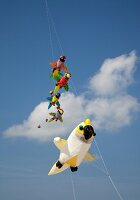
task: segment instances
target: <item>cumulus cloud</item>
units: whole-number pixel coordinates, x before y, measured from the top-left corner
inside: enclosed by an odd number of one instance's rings
[[[27,120],[23,121],[23,123],[11,127],[4,131],[4,135],[8,137],[23,136],[30,138],[38,139],[43,141],[48,140],[53,137],[62,135],[68,136],[70,131],[79,123],[89,117],[91,118],[93,123],[96,130],[100,129],[109,131],[109,130],[113,131],[125,126],[130,125],[135,115],[140,109],[140,105],[137,99],[127,93],[127,89],[129,85],[133,83],[133,77],[136,66],[137,57],[135,51],[132,51],[130,54],[108,59],[105,60],[97,74],[90,78],[90,88],[87,90],[90,94],[90,100],[85,93],[78,96],[72,93],[63,93],[61,97],[61,105],[65,112],[63,116],[64,123],[57,122],[47,123],[45,121],[46,118],[49,118],[48,103],[46,102],[42,102],[38,105],[37,105],[33,111],[29,116]],[[55,108],[51,108],[51,112],[55,112]],[[41,129],[36,128],[41,123]]]
[[[106,59],[101,67],[99,71],[96,75],[91,78],[90,82],[90,86],[92,90],[96,93],[96,95],[108,96],[112,96],[118,94],[126,92],[127,87],[133,82],[133,74],[135,70],[135,65],[137,58],[135,51],[132,51],[130,54],[126,55],[122,55],[118,57],[111,59]]]
[[[93,101],[89,102],[89,103],[86,109],[87,109],[87,113],[94,119],[94,122],[96,129],[101,129],[107,131],[114,131],[125,126],[130,124],[134,118],[135,114],[140,108],[139,102],[134,97],[127,95],[123,96],[118,96],[111,98],[97,98]]]
[[[83,116],[84,112],[84,108],[85,100],[82,96],[75,96],[74,94],[70,93],[64,93],[66,94],[62,94],[61,101],[61,103],[65,113],[63,119],[64,119],[64,123],[56,122],[49,123],[47,122],[46,124],[46,118],[48,119],[52,117],[49,114],[49,112],[54,112],[57,110],[53,107],[48,112],[48,103],[46,102],[42,102],[38,105],[37,105],[33,111],[29,116],[27,120],[23,121],[24,122],[18,125],[15,125],[6,130],[4,133],[7,137],[24,136],[28,138],[38,139],[44,141],[44,140],[48,140],[53,137],[58,135],[65,134],[65,136],[68,136],[70,129],[75,126],[82,121],[85,116]],[[42,125],[40,129],[37,128],[39,124]]]

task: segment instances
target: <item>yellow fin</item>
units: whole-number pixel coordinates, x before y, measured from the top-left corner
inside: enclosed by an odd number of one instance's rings
[[[67,164],[71,166],[72,167],[76,167],[77,160],[77,156],[75,156],[65,162]]]
[[[87,152],[84,158],[85,161],[91,161],[95,160],[95,156],[93,155],[89,152]]]
[[[59,150],[60,150],[67,144],[67,140],[63,139],[59,137],[55,137],[57,138],[54,138],[54,143]]]

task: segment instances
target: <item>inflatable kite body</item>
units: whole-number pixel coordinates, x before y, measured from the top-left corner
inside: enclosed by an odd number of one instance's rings
[[[51,78],[56,81],[59,81],[63,75],[64,74],[60,73],[59,69],[55,67],[54,67],[52,71],[52,73],[50,77]]]
[[[64,87],[64,88],[67,92],[69,89],[68,82],[71,76],[71,74],[69,73],[65,73],[66,74],[59,79],[61,80],[58,80],[57,84],[56,82],[56,86],[54,90],[54,94],[56,94],[60,88]]]
[[[54,116],[47,122],[51,122],[55,120],[56,121],[60,120],[58,121],[63,122],[62,116],[64,112],[61,108],[57,108],[57,112],[56,113],[50,112],[52,113],[48,113],[52,116]]]
[[[58,159],[51,169],[48,175],[53,175],[61,172],[70,167],[72,172],[77,171],[79,165],[85,160],[91,161],[95,159],[95,157],[89,152],[88,151],[93,141],[95,134],[93,126],[91,124],[90,119],[86,119],[85,121],[81,123],[74,129],[70,135],[67,140],[65,140],[59,137],[54,138],[54,143],[56,146],[60,151],[60,155]]]
[[[60,107],[60,105],[59,101],[58,101],[61,95],[62,94],[58,93],[55,95],[53,95],[53,91],[50,91],[51,97],[47,97],[47,100],[50,102],[48,106],[48,109],[51,108],[52,104],[54,107],[55,105],[59,107]]]
[[[60,57],[57,62],[52,62],[51,61],[50,66],[55,67],[60,71],[61,70],[65,71],[66,73],[68,70],[66,66],[65,67],[65,63],[66,57],[64,56],[60,56]]]

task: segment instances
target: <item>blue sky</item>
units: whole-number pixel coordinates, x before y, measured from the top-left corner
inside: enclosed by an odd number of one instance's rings
[[[64,122],[64,128],[59,124],[46,127],[43,120],[46,115],[48,103],[44,101],[48,95],[48,91],[54,87],[54,83],[49,78],[51,69],[48,63],[53,60],[51,52],[50,39],[46,9],[45,4],[45,0],[26,0],[22,1],[14,0],[0,0],[0,89],[1,93],[0,104],[0,194],[0,199],[10,200],[29,199],[37,200],[40,199],[73,199],[72,186],[69,170],[58,176],[50,177],[47,175],[49,170],[59,154],[53,143],[53,137],[60,135],[62,131],[64,137],[70,133],[78,121],[84,120],[89,114],[95,124],[97,134],[96,139],[106,163],[111,176],[123,198],[129,200],[139,200],[140,196],[139,188],[140,182],[140,154],[139,141],[140,119],[139,106],[140,92],[139,88],[140,84],[140,75],[139,62],[140,48],[139,41],[140,29],[139,22],[140,16],[139,12],[140,4],[138,0],[98,1],[93,0],[84,1],[48,0],[49,9],[53,18],[55,27],[64,52],[67,57],[67,65],[72,75],[70,82],[70,94],[63,93],[62,98],[62,105],[65,109]],[[118,197],[111,184],[108,178],[100,169],[104,169],[101,160],[94,163],[86,163],[81,165],[78,172],[73,175],[73,179],[75,188],[76,198],[82,200],[86,198],[88,192],[88,199],[101,199],[117,200]],[[52,40],[55,60],[61,54],[61,50],[54,29],[51,27]],[[98,154],[95,144],[92,145],[91,152]],[[43,129],[39,130],[35,126],[39,123],[43,123]],[[73,117],[70,116],[72,111],[74,112]]]

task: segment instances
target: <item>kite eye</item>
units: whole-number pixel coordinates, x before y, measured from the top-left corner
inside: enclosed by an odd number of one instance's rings
[[[79,128],[81,130],[83,130],[84,129],[82,125],[80,125]]]

